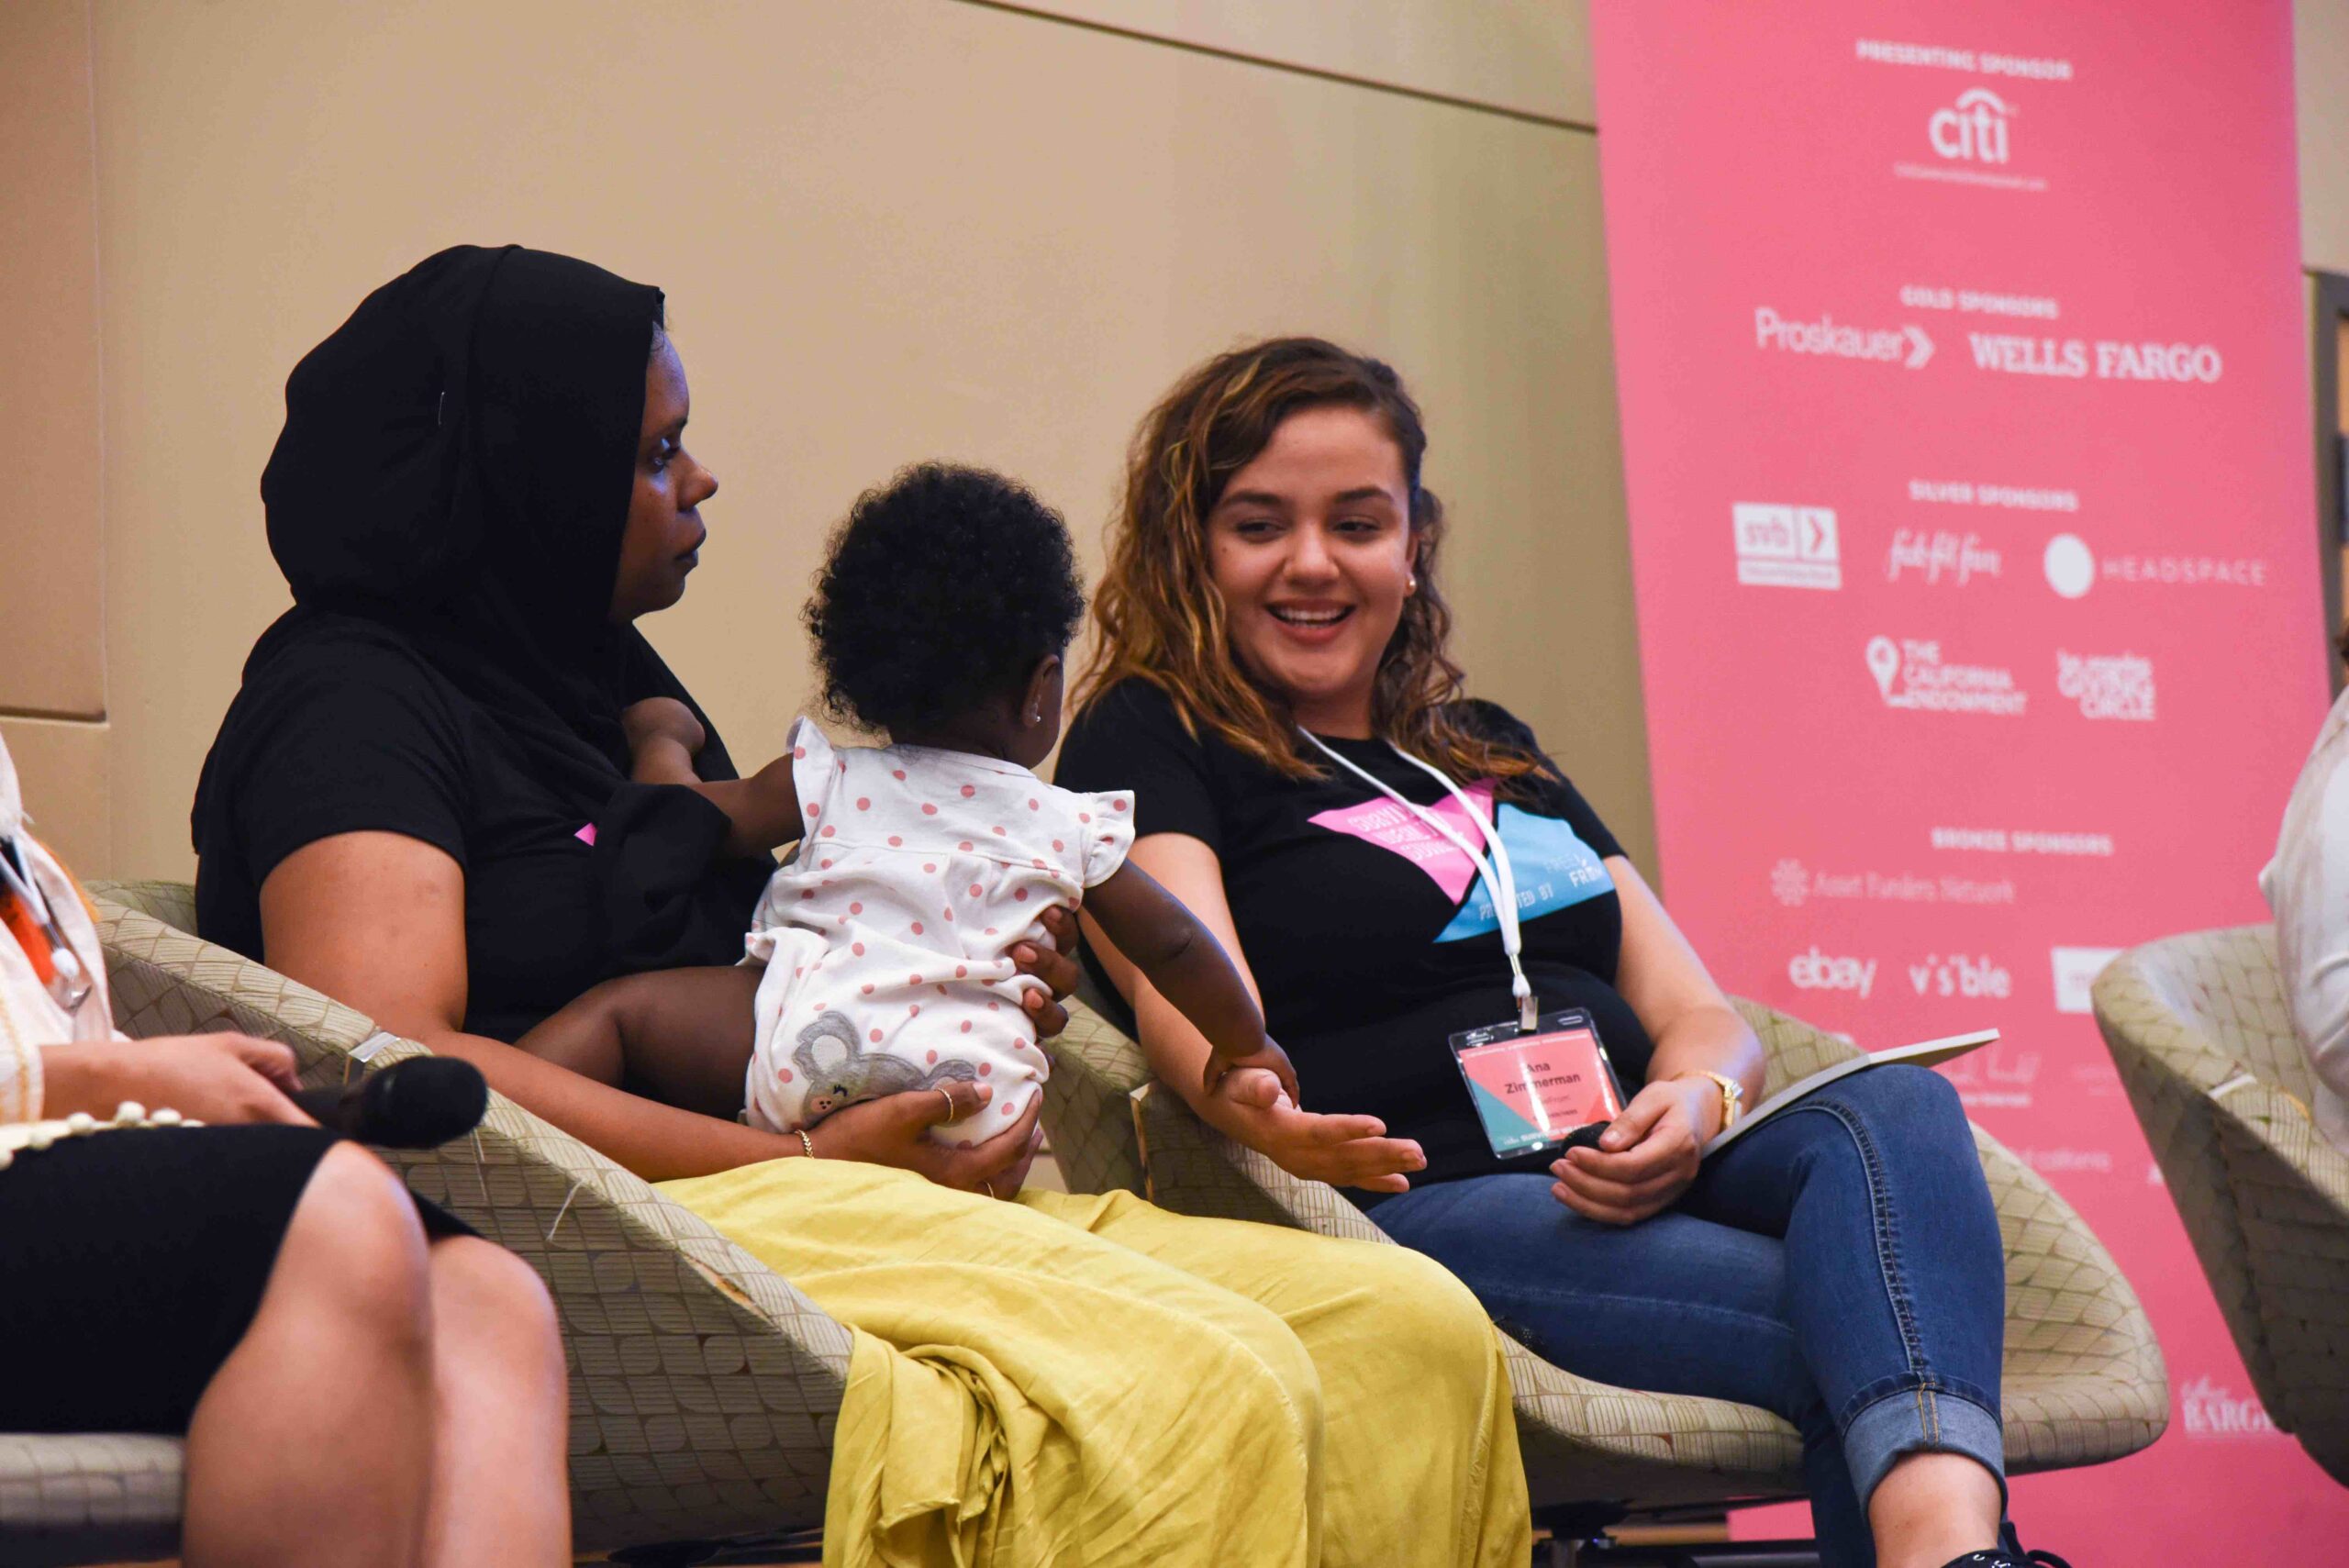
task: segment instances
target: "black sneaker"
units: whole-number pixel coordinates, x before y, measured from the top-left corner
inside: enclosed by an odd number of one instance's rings
[[[1971,1552],[1952,1561],[1944,1568],[2072,1568],[2067,1561],[2054,1553],[2042,1551],[2025,1551],[2011,1522],[2002,1522],[2000,1532],[2001,1543],[1998,1550]]]

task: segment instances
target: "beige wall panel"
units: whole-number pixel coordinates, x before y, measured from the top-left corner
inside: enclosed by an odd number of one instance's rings
[[[92,723],[0,717],[0,733],[18,771],[24,801],[35,832],[79,877],[95,878],[115,874],[108,847],[108,725]]]
[[[2312,268],[2349,273],[2349,0],[2295,0],[2295,53],[2304,263]]]
[[[1581,125],[1596,124],[1590,56],[1588,0],[1008,0],[1016,7],[1248,57]]]
[[[89,28],[86,0],[11,0],[0,5],[0,294],[8,319],[0,367],[0,423],[16,455],[17,479],[0,504],[0,709],[96,717],[105,713],[100,513],[99,354]]]
[[[148,874],[185,869],[189,792],[250,640],[286,601],[264,544],[255,485],[279,424],[287,370],[373,285],[442,244],[514,239],[572,251],[665,287],[695,395],[694,446],[723,479],[704,568],[685,605],[646,626],[748,761],[768,754],[812,689],[797,617],[827,527],[862,488],[927,455],[988,462],[1025,477],[1066,511],[1091,567],[1132,423],[1182,368],[1240,339],[1281,329],[1323,331],[1392,357],[1412,377],[1433,422],[1430,479],[1450,500],[1457,531],[1449,573],[1475,686],[1532,719],[1643,860],[1652,841],[1613,405],[1594,140],[1586,134],[1185,51],[996,9],[917,0],[841,6],[706,6],[665,11],[655,29],[637,5],[479,7],[452,2],[400,7],[106,6],[98,28],[112,495],[125,541],[114,557],[117,863]]]

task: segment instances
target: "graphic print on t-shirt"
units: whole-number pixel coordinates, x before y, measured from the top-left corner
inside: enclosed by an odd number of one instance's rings
[[[1360,805],[1317,813],[1310,819],[1316,826],[1358,838],[1404,857],[1427,873],[1460,909],[1435,940],[1458,941],[1498,929],[1495,900],[1469,857],[1410,810],[1381,797]],[[1601,859],[1563,819],[1531,815],[1504,802],[1499,808],[1499,832],[1511,862],[1521,921],[1565,908],[1613,891],[1612,880]],[[1426,809],[1471,843],[1480,843],[1478,829],[1468,821],[1457,800],[1448,797]],[[1486,778],[1463,790],[1481,815],[1492,812],[1494,782]]]

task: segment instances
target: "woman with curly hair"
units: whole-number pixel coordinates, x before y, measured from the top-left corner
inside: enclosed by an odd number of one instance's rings
[[[1153,1067],[1205,1119],[1296,1173],[1355,1187],[1390,1236],[1446,1263],[1508,1327],[1560,1365],[1613,1385],[1736,1399],[1774,1409],[1799,1425],[1817,1529],[1831,1564],[1999,1563],[2003,1492],[1999,1395],[2004,1258],[1992,1205],[1955,1093],[1931,1072],[1895,1066],[1850,1076],[1705,1162],[1699,1151],[1762,1087],[1763,1052],[1601,821],[1520,721],[1465,695],[1438,580],[1444,517],[1420,476],[1427,440],[1418,408],[1390,367],[1317,339],[1278,339],[1235,350],[1191,371],[1141,424],[1094,613],[1099,636],[1056,778],[1080,791],[1115,780],[1136,795],[1134,861],[1201,917],[1248,973],[1315,1109],[1254,1070],[1206,1078],[1204,1043],[1096,925],[1087,948],[1132,1008]],[[1580,1009],[1634,1093],[1594,1146],[1497,1152],[1453,1051],[1453,1038],[1557,1008]]]

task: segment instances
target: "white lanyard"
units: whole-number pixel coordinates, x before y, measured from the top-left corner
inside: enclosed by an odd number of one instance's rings
[[[17,895],[51,949],[50,956],[53,977],[47,988],[51,997],[70,1018],[90,997],[95,983],[65,936],[45,895],[38,886],[29,858],[25,861],[25,872],[20,875],[16,864],[17,851],[14,840],[0,840],[0,882]]]
[[[1407,798],[1300,727],[1298,732],[1324,754],[1412,815],[1426,828],[1441,836],[1470,859],[1494,895],[1504,951],[1512,972],[1512,995],[1519,1006],[1520,1029],[1534,1029],[1539,1008],[1521,964],[1521,927],[1510,858],[1497,826],[1487,826],[1480,810],[1443,772],[1388,741],[1390,751],[1435,779],[1461,806],[1490,851],[1490,859],[1434,813]]]

